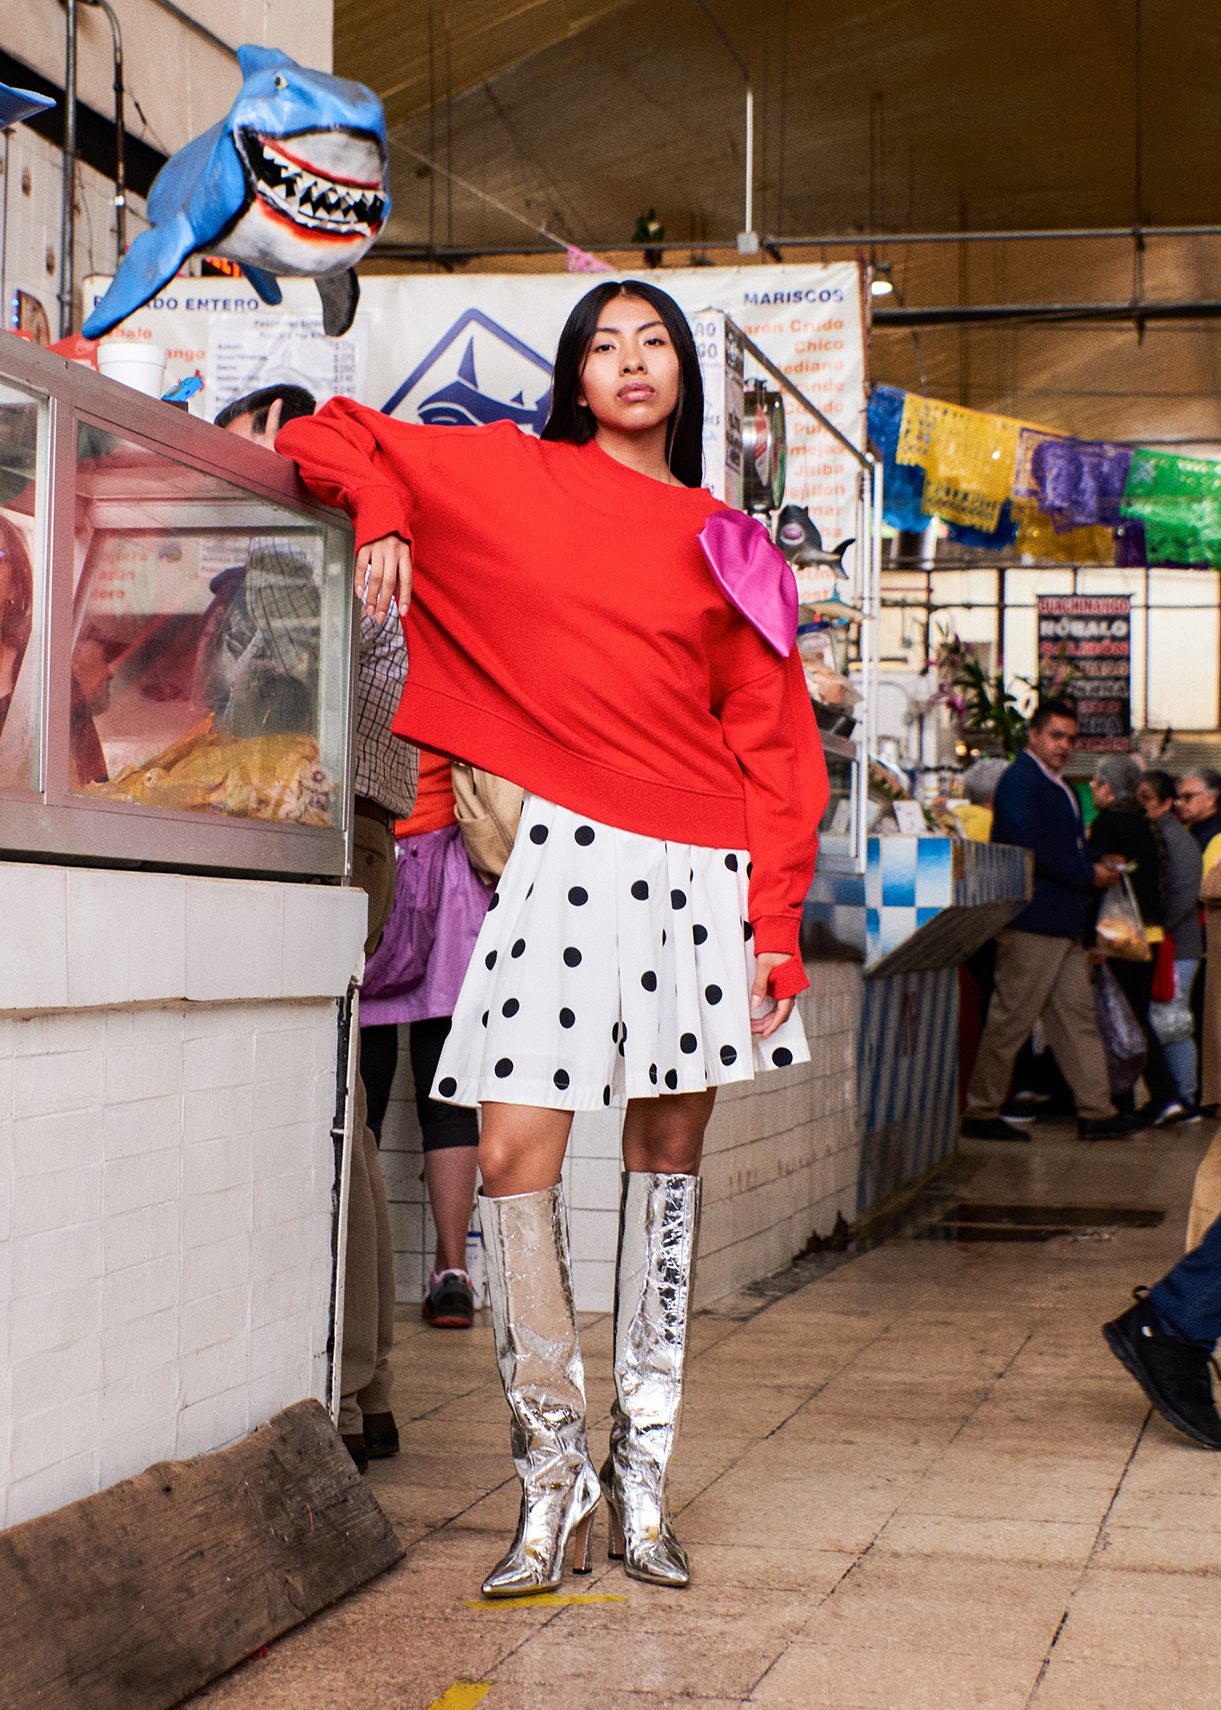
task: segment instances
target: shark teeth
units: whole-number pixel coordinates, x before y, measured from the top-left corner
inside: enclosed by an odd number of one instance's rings
[[[378,187],[343,183],[307,169],[275,148],[268,138],[247,131],[243,137],[247,159],[256,180],[260,198],[304,229],[350,237],[375,235],[384,222],[387,197]]]

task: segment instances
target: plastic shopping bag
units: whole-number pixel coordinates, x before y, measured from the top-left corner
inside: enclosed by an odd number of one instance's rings
[[[1143,1032],[1112,971],[1104,964],[1096,970],[1095,997],[1098,1027],[1107,1061],[1110,1089],[1113,1099],[1129,1092],[1141,1075],[1145,1064],[1146,1048]]]
[[[1098,947],[1108,955],[1131,961],[1150,961],[1153,954],[1145,936],[1144,925],[1128,874],[1123,871],[1118,885],[1104,893],[1097,920],[1096,933]]]

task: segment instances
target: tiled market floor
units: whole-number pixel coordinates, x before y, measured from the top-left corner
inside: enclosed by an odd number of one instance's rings
[[[841,1710],[1215,1710],[1221,1702],[1221,1457],[1187,1443],[1156,1417],[1105,1348],[1097,1327],[1127,1304],[1132,1284],[1153,1281],[1180,1252],[1192,1171],[1212,1131],[1199,1124],[1167,1134],[1085,1147],[1065,1130],[1036,1128],[1032,1145],[967,1147],[959,1197],[978,1203],[1162,1208],[1160,1228],[1096,1225],[1043,1243],[897,1237],[847,1261],[805,1261],[778,1283],[722,1302],[696,1319],[685,1423],[672,1487],[696,1577],[685,1594],[629,1583],[600,1547],[594,1577],[564,1582],[577,1603],[481,1604],[478,1584],[511,1533],[518,1507],[488,1329],[442,1334],[403,1314],[396,1405],[406,1452],[371,1469],[370,1483],[409,1550],[398,1568],[191,1701],[200,1710],[471,1710],[664,1710],[667,1706]],[[609,1399],[607,1319],[593,1318],[584,1333],[592,1418],[604,1421]]]

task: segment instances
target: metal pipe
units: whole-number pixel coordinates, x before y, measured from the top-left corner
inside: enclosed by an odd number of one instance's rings
[[[753,88],[748,75],[746,85],[745,141],[745,177],[744,234],[754,234],[753,211],[754,112]]]
[[[791,237],[766,235],[764,241],[775,249],[898,247],[958,243],[980,243],[1066,240],[1073,241],[1131,241],[1197,237],[1221,237],[1221,225],[1209,225],[1034,229],[930,233],[870,233]],[[454,246],[436,252],[456,261],[481,256],[533,256],[554,253],[547,245]],[[689,241],[666,241],[646,246],[666,253],[693,250],[736,250],[736,238],[706,239],[697,244]],[[431,259],[425,245],[379,242],[370,253],[386,259],[405,260]],[[645,245],[631,245],[616,239],[599,242],[588,240],[583,246],[598,254],[638,252]]]
[[[116,270],[127,249],[126,230],[125,109],[124,59],[121,32],[117,17],[109,0],[81,0],[81,3],[97,7],[104,12],[108,20],[112,34],[115,141],[115,192],[113,200],[116,224]]]
[[[867,452],[863,451],[801,391],[778,366],[774,364],[748,336],[738,328],[744,348],[758,365],[809,414],[850,454],[861,468],[867,469],[876,466],[876,460]]]
[[[64,0],[66,11],[65,92],[64,135],[61,186],[59,335],[62,339],[72,333],[74,286],[75,195],[77,135],[77,0]]]
[[[7,295],[8,204],[10,173],[10,150],[12,129],[10,125],[4,129],[3,184],[3,199],[0,205],[0,331],[10,331]]]
[[[901,328],[1040,321],[1067,325],[1083,321],[1149,321],[1213,319],[1221,315],[1221,299],[1200,299],[1182,302],[1140,302],[979,305],[935,305],[924,307],[899,306],[892,309],[873,309],[873,325]]]

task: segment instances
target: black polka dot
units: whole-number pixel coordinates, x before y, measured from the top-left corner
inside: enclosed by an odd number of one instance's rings
[[[506,1018],[512,1018],[517,1014],[520,1008],[519,1000],[511,998],[506,1001],[502,1007],[502,1015]]]
[[[657,990],[657,976],[655,971],[648,970],[641,975],[641,984],[644,990],[651,992]]]
[[[541,845],[546,842],[549,834],[549,830],[546,826],[535,824],[530,831],[530,840],[537,845]]]
[[[497,952],[493,950],[488,952],[485,958],[485,965],[488,970],[494,969],[497,958]]]
[[[714,984],[710,984],[705,989],[705,999],[711,1005],[716,1005],[721,1001],[723,994],[721,988]]]
[[[500,895],[499,891],[494,891],[489,901],[488,908],[489,912],[498,906],[500,899]]]
[[[684,1032],[680,1039],[680,1049],[685,1054],[692,1054],[698,1049],[698,1041],[697,1036],[689,1032]]]
[[[609,1085],[604,1086],[603,1099],[604,1106],[609,1106],[611,1102],[611,1089]]]
[[[744,941],[749,942],[753,937],[753,928],[749,921],[744,921],[743,926]]]
[[[672,1091],[677,1090],[678,1082],[677,1070],[672,1069],[667,1071],[664,1078],[666,1087]]]
[[[625,1041],[620,1041],[618,1048],[619,1056],[625,1057]]]
[[[631,887],[631,896],[637,900],[647,900],[650,894],[650,890],[647,881],[641,880],[636,880]]]
[[[617,1021],[612,1024],[611,1035],[612,1043],[618,1044],[620,1037],[621,1022]]]
[[[773,1051],[772,1056],[773,1063],[777,1066],[789,1066],[793,1061],[793,1055],[790,1049],[783,1047],[778,1047]]]
[[[568,1072],[563,1069],[558,1069],[553,1076],[553,1082],[556,1088],[560,1090],[566,1090],[570,1083],[570,1078]]]
[[[456,1079],[447,1076],[438,1083],[437,1090],[441,1097],[446,1098],[452,1097],[456,1091],[457,1087]]]
[[[514,1066],[512,1060],[507,1058],[501,1058],[495,1065],[494,1071],[496,1076],[503,1079],[509,1076],[513,1071]]]
[[[737,1052],[735,1048],[729,1045],[725,1045],[721,1047],[719,1055],[723,1064],[727,1066],[731,1065],[737,1060]]]
[[[753,875],[753,862],[748,861],[746,870],[748,879]]]
[[[684,908],[687,903],[687,894],[680,889],[673,889],[670,894],[670,899],[671,907],[676,911]]]
[[[588,900],[588,893],[582,886],[571,887],[568,893],[568,902],[574,906],[583,906]]]
[[[587,847],[595,840],[595,833],[593,827],[586,825],[580,825],[574,833],[574,840],[579,846]]]
[[[663,947],[667,944],[667,931],[663,928],[661,936],[661,943]]]
[[[736,854],[730,852],[724,858],[724,864],[727,869],[733,872],[738,871],[739,864]]]
[[[658,1082],[658,1070],[656,1064],[650,1064],[649,1071],[649,1081],[655,1086]]]
[[[706,927],[700,924],[696,924],[693,928],[693,940],[695,945],[699,946],[705,943],[708,937],[708,932]]]
[[[569,946],[563,951],[563,960],[566,965],[571,968],[575,968],[580,965],[582,958],[581,952],[577,948]]]
[[[485,1010],[482,1016],[482,1025],[486,1028],[488,1025],[490,1012]]]
[[[534,888],[534,884],[532,882],[527,891],[526,896],[526,900],[529,900],[533,893]]]
[[[511,948],[510,954],[513,959],[517,959],[521,957],[526,947],[526,943],[524,939],[520,938],[514,942]]]
[[[570,1008],[564,1007],[559,1013],[559,1021],[562,1028],[569,1029],[574,1026],[576,1018],[574,1013]]]

